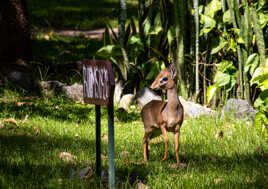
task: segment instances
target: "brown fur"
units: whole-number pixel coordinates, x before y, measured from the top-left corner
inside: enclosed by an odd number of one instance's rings
[[[159,88],[167,90],[168,102],[154,100],[150,102],[144,106],[141,113],[142,115],[142,120],[144,124],[144,130],[145,132],[143,140],[144,156],[144,161],[148,161],[149,158],[148,145],[149,140],[162,134],[164,135],[165,147],[165,152],[163,160],[166,160],[167,156],[168,140],[167,132],[173,132],[175,136],[175,147],[177,164],[179,165],[179,154],[178,156],[179,148],[179,140],[180,128],[182,124],[183,120],[183,107],[180,102],[178,97],[175,79],[177,73],[176,68],[174,64],[167,68],[160,73],[150,87],[154,89],[159,89]]]

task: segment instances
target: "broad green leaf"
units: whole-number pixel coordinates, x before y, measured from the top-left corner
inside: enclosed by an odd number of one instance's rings
[[[144,34],[147,35],[148,35],[149,31],[150,31],[151,25],[149,18],[148,17],[144,20],[143,24],[144,28]]]
[[[106,46],[105,46],[101,48],[96,52],[99,53],[103,53],[110,54],[111,55],[113,50],[115,47],[115,45],[108,45]]]
[[[143,44],[142,43],[139,35],[135,35],[131,36],[131,38],[129,40],[129,44],[134,45],[132,44],[137,44],[141,46],[143,46]]]
[[[232,22],[231,12],[230,9],[226,11],[225,10],[223,17],[223,22],[227,24],[231,24]]]
[[[268,14],[267,13],[265,14],[262,12],[261,12],[257,15],[259,15],[259,21],[262,29],[263,28],[268,24]]]
[[[160,32],[161,32],[163,28],[161,27],[163,26],[154,26],[156,27],[152,27],[149,33],[151,35],[158,35],[159,33]]]
[[[203,25],[203,27],[200,32],[200,35],[202,35],[206,33],[208,33],[216,26],[216,22],[212,17],[202,14],[201,13],[200,21]]]
[[[217,86],[221,87],[226,85],[229,84],[231,78],[230,75],[229,75],[225,73],[220,72],[218,71],[215,76],[214,81],[216,82]]]
[[[237,50],[237,45],[234,39],[232,37],[230,40],[230,44],[228,49],[226,50],[230,50],[230,49],[234,52],[238,51]]]
[[[254,75],[253,74],[255,70],[259,65],[259,55],[256,53],[254,53],[250,55],[247,59],[244,70],[247,74],[248,71],[250,71],[250,75]]]
[[[169,28],[167,35],[168,39],[168,44],[171,45],[173,40],[175,39],[175,35],[173,27]]]
[[[259,88],[263,91],[267,89],[268,89],[268,76],[267,79],[266,79],[258,85],[258,89]]]
[[[220,0],[213,0],[208,4],[209,5],[205,7],[205,14],[211,17],[214,17],[216,13],[220,10],[221,10],[221,4]]]
[[[161,16],[160,11],[156,16],[154,20],[154,25],[157,26],[162,26]]]
[[[251,85],[256,84],[254,83],[259,84],[268,78],[268,67],[261,67],[261,66],[257,68],[254,73],[250,82]]]
[[[254,122],[254,126],[257,128],[259,128],[263,126],[267,126],[268,121],[268,117],[266,116],[264,112],[259,111],[256,115],[255,118]]]
[[[213,98],[214,96],[217,92],[219,88],[218,86],[214,84],[214,85],[209,86],[207,89],[207,102],[210,102]]]
[[[245,44],[245,42],[243,38],[242,37],[238,37],[237,39],[237,43],[240,44]]]
[[[231,61],[223,60],[223,61],[217,64],[216,64],[218,71],[222,72],[223,73],[227,73],[225,72],[229,73],[229,75],[237,71],[237,69],[233,64]]]
[[[216,47],[212,48],[211,53],[212,54],[216,54],[217,53],[225,47],[228,43],[226,40],[220,40],[219,45]]]

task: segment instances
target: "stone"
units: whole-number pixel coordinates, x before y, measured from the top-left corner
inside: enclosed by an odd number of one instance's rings
[[[184,110],[184,115],[189,117],[192,118],[197,118],[201,116],[199,115],[216,115],[217,113],[217,112],[209,108],[203,107],[202,105],[193,103],[194,102],[187,101],[180,96],[179,97],[180,101],[183,106]]]
[[[148,103],[153,100],[162,100],[160,96],[158,95],[152,90],[146,87],[138,91],[135,97],[135,98],[137,101],[139,106],[142,107]]]
[[[257,112],[247,101],[240,99],[229,99],[226,104],[222,109],[221,114],[221,119],[233,118],[236,119],[246,119],[254,121]]]
[[[114,97],[114,101],[116,104],[119,103],[123,92],[123,81],[121,80],[117,81],[115,83]]]
[[[39,83],[41,84],[40,85],[44,94],[50,96],[59,95],[63,95],[68,98],[75,101],[82,101],[83,99],[83,86],[81,85],[76,83],[72,85],[68,86],[66,86],[62,83],[58,81],[43,81]]]
[[[118,108],[122,108],[129,113],[130,113],[130,109],[129,108],[130,104],[132,104],[134,102],[135,98],[136,97],[132,94],[127,94],[123,96],[120,101],[119,104]]]
[[[70,86],[64,86],[62,87],[62,91],[66,97],[75,101],[82,101],[83,99],[83,86],[79,84],[76,83]]]

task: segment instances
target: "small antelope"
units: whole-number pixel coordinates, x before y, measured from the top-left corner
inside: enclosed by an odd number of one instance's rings
[[[179,157],[179,142],[180,128],[182,124],[183,120],[183,116],[184,112],[183,107],[178,97],[175,79],[175,77],[177,74],[177,68],[173,62],[169,67],[160,72],[160,73],[152,84],[150,88],[155,89],[163,89],[167,90],[167,102],[157,100],[153,100],[144,106],[141,112],[142,116],[142,120],[144,124],[144,129],[145,133],[143,139],[144,160],[145,162],[149,160],[148,144],[149,140],[160,135],[162,133],[164,137],[165,147],[165,151],[163,161],[167,159],[168,141],[168,137],[167,132],[173,132],[175,137],[175,144],[176,158],[177,166],[181,165],[180,164]]]

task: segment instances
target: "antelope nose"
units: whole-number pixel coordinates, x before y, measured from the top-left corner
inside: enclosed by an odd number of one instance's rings
[[[157,87],[155,83],[156,82],[153,82],[150,87],[152,89],[156,89]]]

